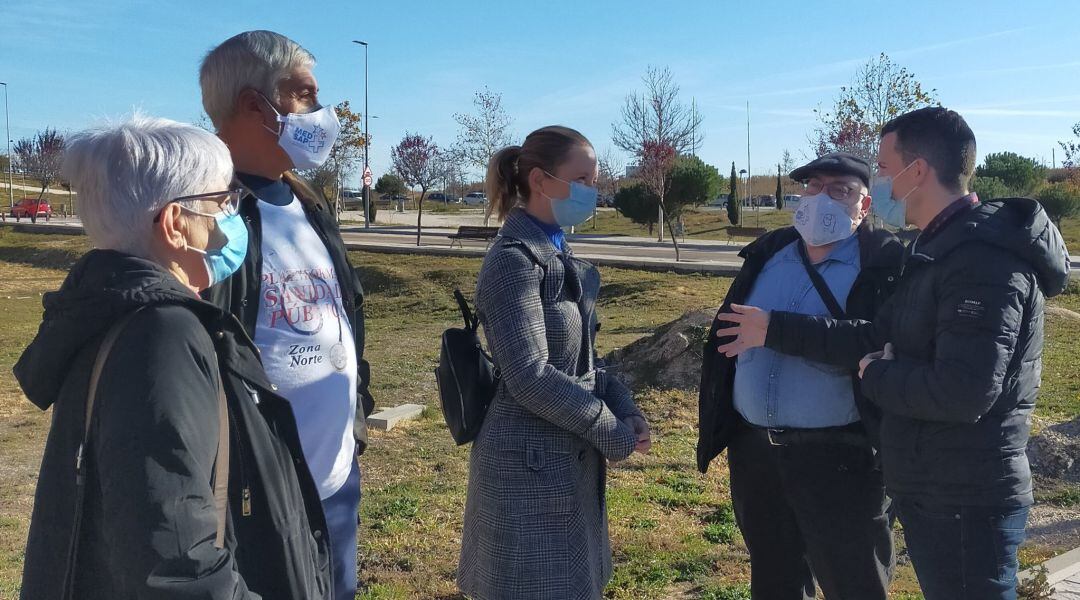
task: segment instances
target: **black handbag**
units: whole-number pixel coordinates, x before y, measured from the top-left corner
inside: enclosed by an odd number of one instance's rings
[[[500,379],[500,375],[491,358],[484,350],[478,332],[478,317],[471,311],[468,303],[459,289],[454,289],[454,296],[459,306],[465,324],[465,328],[449,328],[442,334],[439,365],[435,370],[442,411],[452,437],[458,445],[464,445],[475,439],[481,427],[488,408],[495,394]]]

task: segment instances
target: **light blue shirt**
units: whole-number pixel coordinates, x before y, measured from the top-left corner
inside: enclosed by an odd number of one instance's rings
[[[819,428],[845,425],[860,420],[854,401],[850,370],[780,353],[761,346],[738,355],[734,387],[734,407],[752,425],[773,428]],[[768,260],[755,282],[746,304],[770,311],[777,310],[809,315],[830,316],[827,306],[816,290],[800,258],[797,240],[782,249]],[[860,270],[858,237],[853,235],[837,245],[823,261],[815,266],[840,305],[846,310],[847,297]]]

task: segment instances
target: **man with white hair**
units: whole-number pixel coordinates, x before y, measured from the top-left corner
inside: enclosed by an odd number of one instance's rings
[[[238,181],[244,190],[239,209],[249,233],[248,255],[233,278],[206,291],[205,298],[235,314],[261,351],[261,359],[272,382],[293,407],[306,460],[317,485],[329,527],[336,599],[353,599],[356,589],[358,507],[360,499],[360,473],[357,458],[367,444],[365,419],[375,405],[368,391],[369,367],[364,358],[363,292],[339,234],[334,213],[322,195],[294,172],[320,166],[327,158],[341,127],[332,107],[320,104],[318,85],[313,73],[314,57],[294,41],[271,31],[247,31],[227,40],[206,54],[199,71],[204,108],[232,155]]]

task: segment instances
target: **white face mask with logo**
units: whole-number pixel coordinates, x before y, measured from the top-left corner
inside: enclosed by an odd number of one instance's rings
[[[816,195],[802,198],[794,215],[794,226],[806,243],[811,246],[822,246],[846,239],[853,234],[859,223],[854,220],[850,214],[851,208],[844,205],[833,199],[827,193],[823,192]]]
[[[327,159],[340,131],[340,123],[333,106],[321,106],[309,113],[289,113],[283,116],[267,98],[260,94],[274,112],[280,127],[279,132],[267,127],[268,130],[278,136],[278,143],[288,155],[296,169],[308,169],[320,167]]]

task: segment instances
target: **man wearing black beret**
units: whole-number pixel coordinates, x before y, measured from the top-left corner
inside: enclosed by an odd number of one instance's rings
[[[742,304],[809,315],[871,320],[898,280],[903,246],[893,234],[872,227],[866,219],[871,204],[869,163],[853,154],[829,153],[792,172],[790,177],[807,185],[793,215],[793,225],[768,233],[742,249],[743,265],[720,309],[705,346],[700,392],[700,429],[697,455],[701,472],[727,447],[734,512],[750,554],[752,597],[773,600],[814,598],[815,580],[829,600],[885,600],[893,565],[893,547],[887,497],[874,449],[877,438],[878,412],[860,396],[855,369],[840,368],[758,347],[735,358],[716,351],[728,339],[719,316]]]

